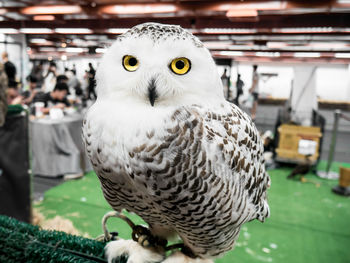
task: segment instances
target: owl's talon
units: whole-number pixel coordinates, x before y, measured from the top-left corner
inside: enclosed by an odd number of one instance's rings
[[[158,249],[164,250],[167,244],[167,240],[152,235],[149,229],[140,225],[133,226],[132,239],[137,242],[142,246],[146,248],[150,248],[152,247]]]
[[[148,239],[148,236],[144,235],[143,235],[139,237],[137,242],[144,247],[150,247],[151,245]]]
[[[186,246],[183,246],[183,248],[181,250],[182,253],[187,256],[191,258],[196,258],[196,256],[190,248]]]
[[[110,232],[111,237],[111,241],[114,241],[118,239],[118,237],[119,233],[114,231],[115,232]]]

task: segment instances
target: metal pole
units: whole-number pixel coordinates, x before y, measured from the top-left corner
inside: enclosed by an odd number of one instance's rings
[[[334,115],[334,120],[332,133],[332,137],[330,147],[327,166],[326,171],[327,175],[328,174],[332,163],[334,158],[334,154],[336,143],[337,134],[338,130],[339,116],[341,115],[341,111],[339,110],[335,110]]]
[[[333,126],[332,135],[329,152],[327,165],[326,167],[326,171],[319,171],[317,174],[318,176],[322,178],[333,179],[338,179],[339,175],[339,173],[337,172],[330,171],[331,166],[333,162],[336,143],[337,134],[338,130],[339,118],[341,115],[341,110],[335,110],[334,113],[334,121]]]

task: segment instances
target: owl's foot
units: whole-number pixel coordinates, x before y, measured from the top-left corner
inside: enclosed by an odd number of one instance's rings
[[[134,225],[133,228],[132,236],[133,240],[137,242],[141,245],[146,248],[152,248],[158,250],[164,250],[167,244],[167,240],[161,238],[157,236],[152,235],[151,231],[147,228],[143,226],[139,225]]]
[[[164,258],[164,253],[151,248],[145,248],[139,243],[132,240],[128,240],[118,239],[120,240],[110,242],[106,245],[105,249],[105,253],[108,263],[112,263],[115,259],[119,258],[124,257],[128,258],[127,263],[152,263],[161,262]]]
[[[197,257],[196,258],[190,257],[179,251],[176,252],[172,254],[164,261],[161,263],[212,263],[214,262],[210,259],[205,259]]]

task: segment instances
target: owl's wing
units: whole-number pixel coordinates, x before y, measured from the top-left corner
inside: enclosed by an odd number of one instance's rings
[[[232,195],[240,202],[244,202],[245,208],[239,207],[241,204],[236,205],[233,210],[239,212],[243,218],[239,221],[249,221],[255,218],[262,221],[269,216],[269,209],[266,198],[266,191],[270,184],[270,179],[265,169],[263,154],[263,145],[258,132],[250,117],[233,104],[229,104],[229,108],[223,106],[226,110],[220,113],[211,112],[207,112],[205,120],[205,126],[207,133],[207,138],[211,143],[213,150],[218,157],[217,160],[223,163],[223,169],[229,169],[225,175],[229,178],[224,178],[233,184],[233,193],[239,190],[239,195]]]
[[[248,116],[234,106],[222,104],[221,108],[214,111],[209,111],[199,106],[178,108],[166,123],[165,132],[149,133],[148,142],[133,149],[129,154],[133,161],[130,165],[134,167],[132,176],[134,181],[145,194],[145,198],[152,198],[152,212],[159,215],[163,221],[175,228],[187,244],[198,254],[209,254],[213,257],[231,249],[243,223],[257,218],[262,221],[268,216],[269,210],[266,200],[266,190],[269,184],[269,177],[265,171],[263,156],[263,147],[255,127]]]

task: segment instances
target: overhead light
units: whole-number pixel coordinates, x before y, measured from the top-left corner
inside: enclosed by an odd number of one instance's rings
[[[52,5],[48,6],[34,6],[22,8],[21,11],[22,14],[30,15],[43,14],[73,14],[80,13],[82,12],[82,8],[78,5]]]
[[[26,34],[48,34],[52,33],[52,29],[46,28],[24,28],[20,29],[20,32]]]
[[[42,44],[47,42],[47,40],[42,38],[34,38],[29,40],[31,41],[29,42],[37,44]]]
[[[125,33],[128,29],[129,28],[112,28],[105,30],[109,33],[114,34],[121,34]]]
[[[0,15],[3,15],[7,13],[8,11],[8,10],[4,8],[0,8]]]
[[[337,0],[337,3],[340,4],[350,4],[350,0]]]
[[[321,42],[315,42],[308,44],[313,47],[313,48],[326,50],[335,49],[343,49],[348,47],[347,44],[343,43]]]
[[[0,28],[0,33],[5,34],[16,34],[20,32],[16,29],[10,28]]]
[[[86,48],[70,47],[66,48],[64,50],[69,53],[79,53],[86,52],[89,50]]]
[[[222,35],[224,36],[220,35],[216,38],[218,38],[218,40],[223,40],[221,41],[230,40],[230,36]]]
[[[62,61],[66,61],[67,59],[67,55],[62,55],[61,58]]]
[[[75,39],[71,42],[76,46],[84,47],[93,46],[97,46],[99,43],[96,41],[89,40],[83,39],[85,40],[81,39]]]
[[[201,33],[216,34],[247,34],[256,33],[257,31],[256,29],[238,28],[205,28],[200,31]]]
[[[51,57],[50,55],[48,58],[48,61],[52,61],[53,59],[52,55]]]
[[[272,32],[277,33],[328,33],[333,32],[331,33],[346,32],[350,32],[350,28],[348,27],[301,27],[297,28],[274,28],[273,27]]]
[[[55,31],[56,33],[65,34],[89,34],[93,32],[89,29],[85,28],[56,28]]]
[[[334,29],[331,27],[303,27],[305,28],[299,27],[301,28],[276,28],[272,29],[272,32],[279,33],[323,33],[334,32]]]
[[[50,21],[55,20],[55,16],[51,15],[35,15],[34,17],[33,15],[33,20],[38,21]]]
[[[105,53],[107,49],[105,48],[96,48],[95,52],[96,50],[96,53]]]
[[[230,9],[226,14],[226,16],[230,18],[243,17],[257,17],[258,15],[258,11],[255,9]]]
[[[296,52],[295,54],[294,52],[294,57],[300,57],[298,58],[304,57],[313,58],[322,56],[321,55],[321,54],[317,52]]]
[[[169,13],[178,11],[176,5],[170,4],[125,4],[123,5],[110,5],[100,8],[100,12],[107,14],[142,14],[161,13]]]
[[[202,43],[204,44],[204,46],[209,49],[228,49],[232,43],[232,41],[206,41]]]
[[[198,34],[199,33],[198,29],[188,28],[186,28],[187,31],[193,34]]]
[[[52,47],[41,47],[40,50],[42,52],[55,52],[56,50],[56,48]]]
[[[219,55],[228,56],[242,56],[245,54],[241,51],[221,51],[220,50]]]
[[[288,44],[284,42],[273,42],[275,41],[271,42],[270,41],[268,42],[267,43],[267,47],[271,49],[275,49],[276,48],[278,49],[288,46]]]
[[[287,4],[280,1],[264,1],[260,3],[256,2],[251,2],[249,3],[241,1],[243,3],[226,4],[222,4],[217,7],[219,12],[220,11],[224,11],[228,9],[231,10],[231,9],[242,10],[250,9],[265,10],[276,10],[285,9],[287,5]]]
[[[280,57],[280,53],[278,52],[256,52],[255,54],[256,56],[265,57]]]
[[[335,52],[334,57],[339,58],[350,58],[350,53],[336,53]]]

